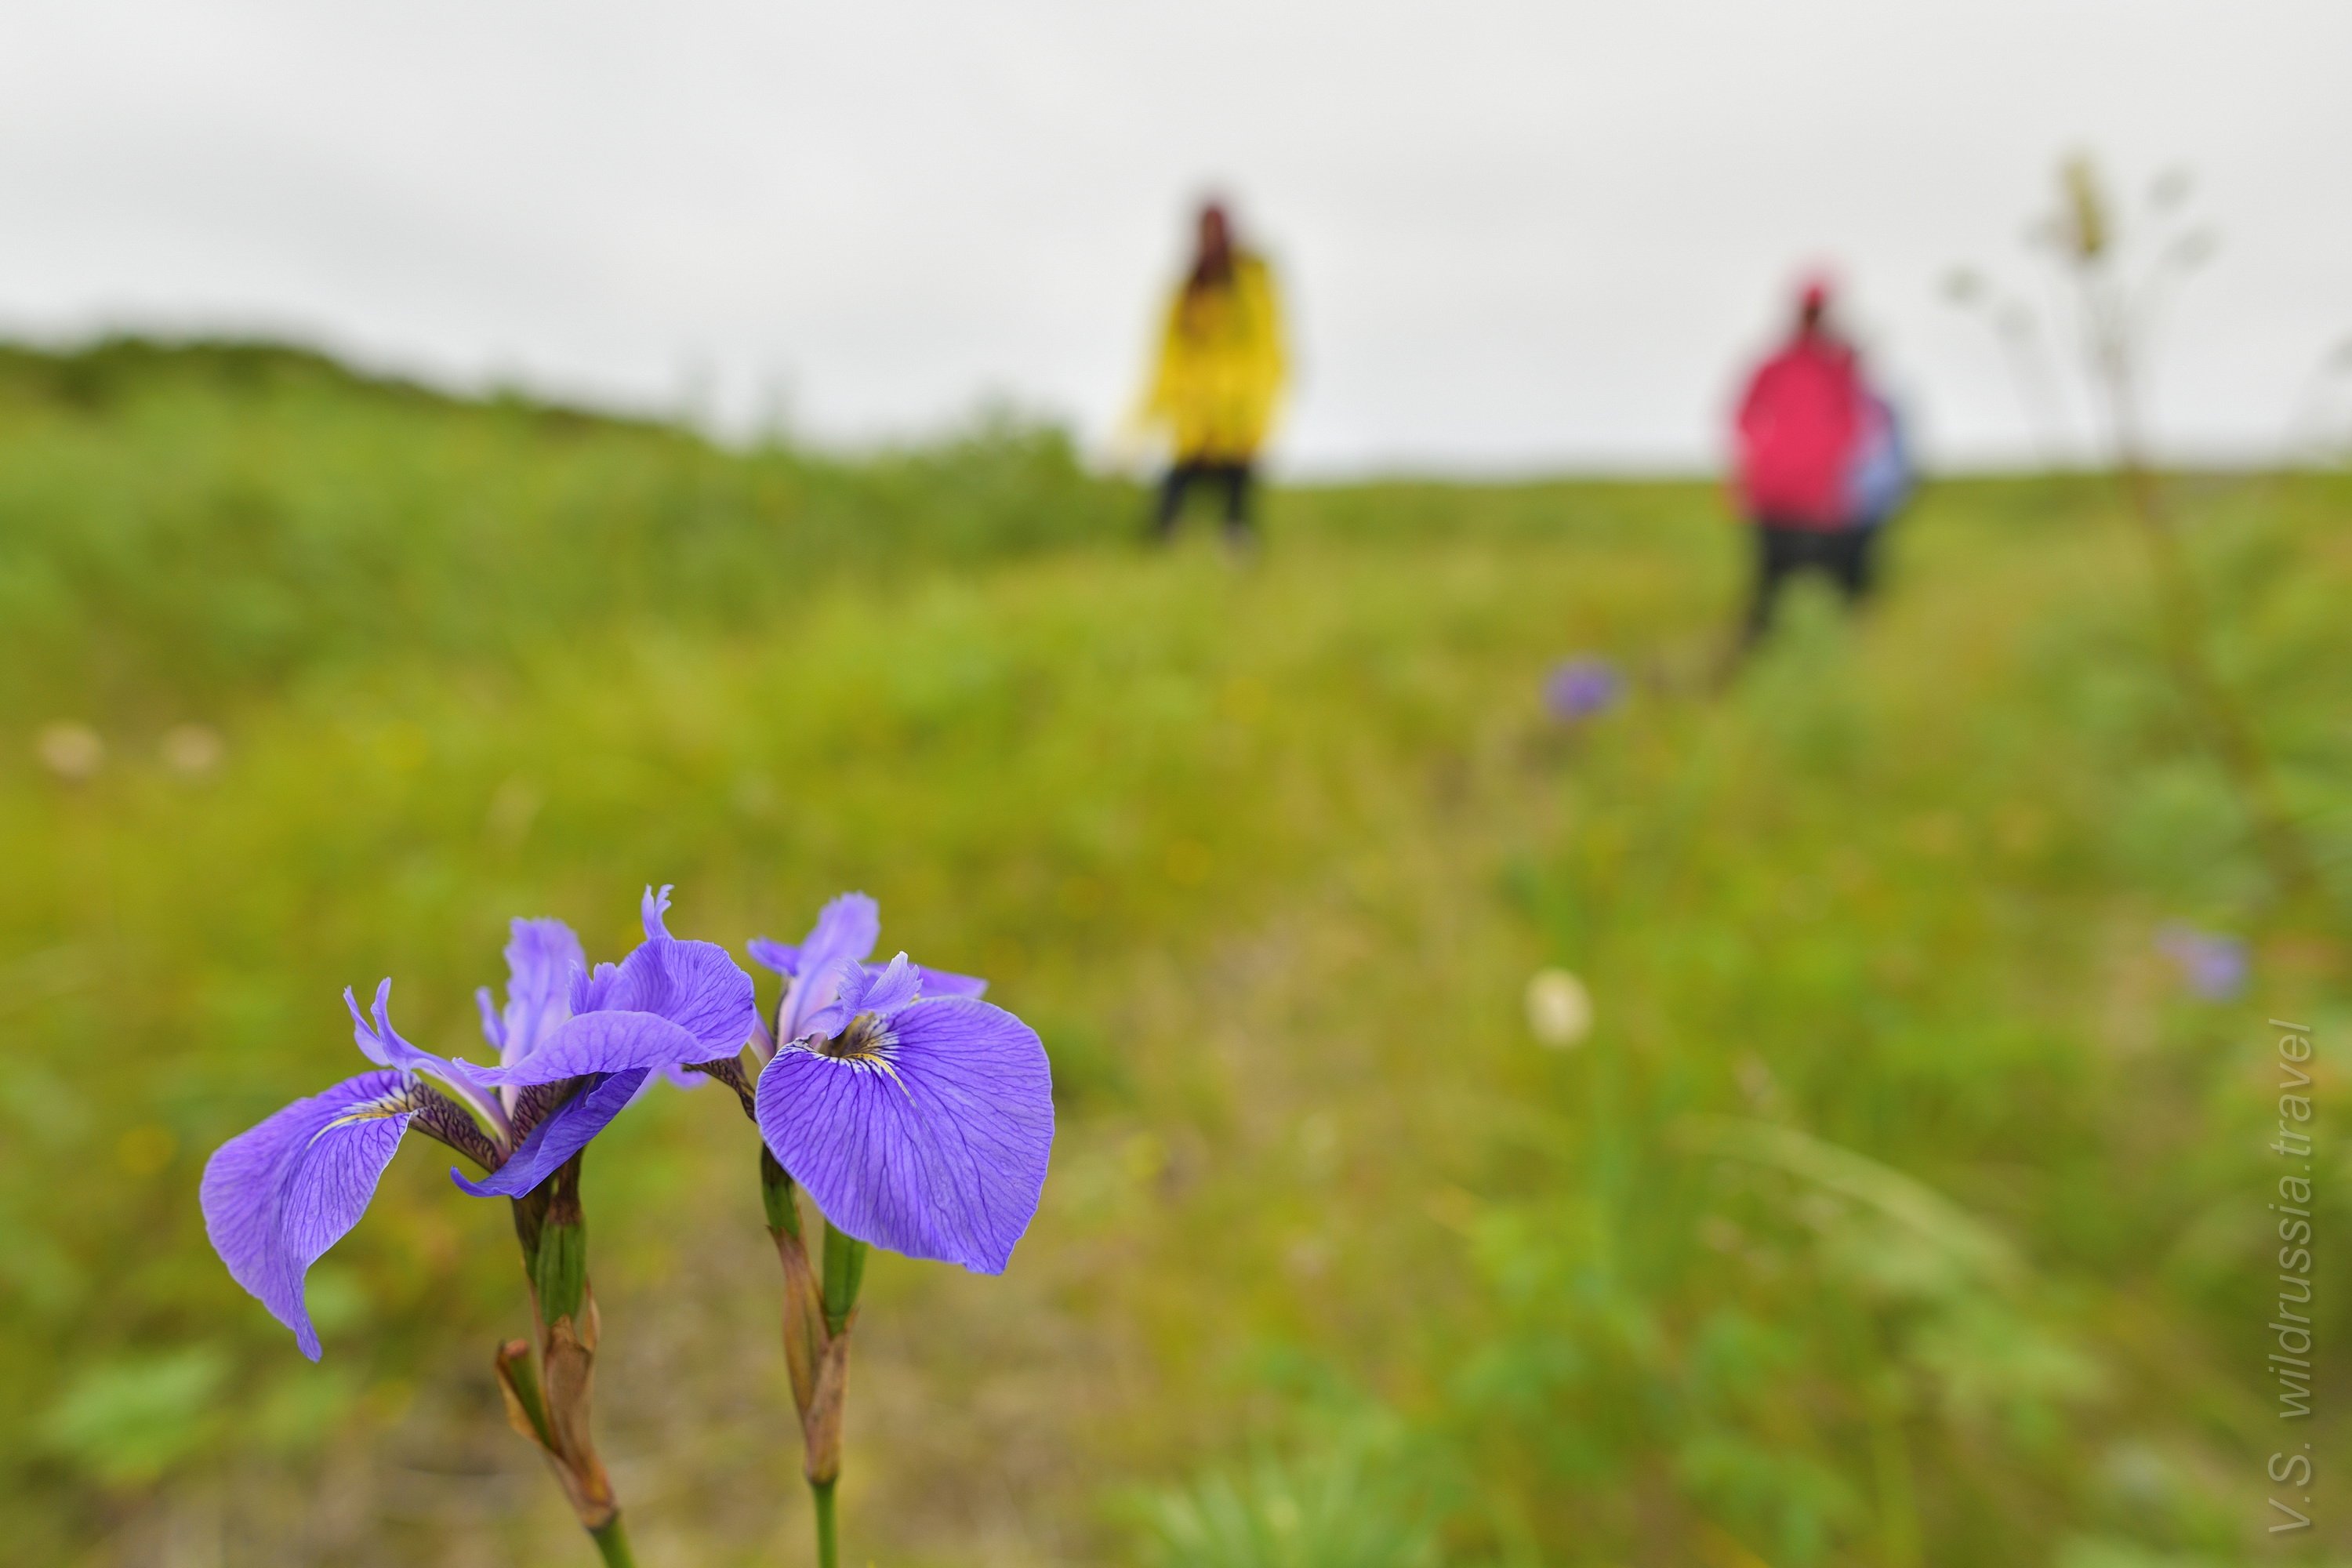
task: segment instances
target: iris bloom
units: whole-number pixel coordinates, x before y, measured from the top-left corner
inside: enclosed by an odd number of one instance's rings
[[[751,980],[717,943],[672,939],[662,922],[670,889],[647,890],[641,907],[646,939],[620,964],[587,968],[577,936],[558,920],[515,920],[506,953],[510,973],[504,1010],[481,993],[484,1029],[500,1061],[487,1068],[421,1050],[396,1034],[387,1016],[391,980],[382,981],[367,1017],[347,989],[356,1044],[376,1068],[289,1106],[220,1147],[206,1166],[200,1194],[209,1237],[234,1278],[294,1332],[303,1352],[316,1362],[321,1350],[304,1304],[306,1270],[355,1225],[411,1125],[472,1159],[488,1173],[478,1182],[451,1171],[457,1184],[473,1194],[520,1197],[545,1180],[607,1125],[656,1068],[733,1057],[758,1027]]]
[[[1000,1273],[1036,1211],[1055,1130],[1049,1066],[1038,1036],[1015,1016],[979,999],[985,982],[912,964],[902,952],[886,966],[869,962],[878,938],[878,910],[870,897],[849,893],[828,903],[803,943],[795,947],[760,939],[749,947],[755,961],[789,979],[772,1040],[757,1043],[768,1059],[755,1087],[755,1116],[770,1151],[833,1225],[851,1237],[916,1258],[952,1262],[983,1273]]]
[[[1614,706],[1622,696],[1623,679],[1614,664],[1598,656],[1580,656],[1559,663],[1548,674],[1544,685],[1544,703],[1556,719],[1571,723],[1596,716]]]
[[[2250,966],[2247,944],[2242,940],[2229,935],[2206,931],[2175,921],[2159,929],[2155,942],[2157,949],[2172,962],[2192,993],[2202,1000],[2217,1002],[2232,1000],[2244,989]]]

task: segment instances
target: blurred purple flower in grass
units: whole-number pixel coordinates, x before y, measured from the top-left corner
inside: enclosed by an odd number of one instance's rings
[[[2224,934],[2203,931],[2180,921],[2160,927],[2154,942],[2158,952],[2169,959],[2191,992],[2204,1001],[2218,1002],[2232,1000],[2242,993],[2249,974],[2250,960],[2246,943],[2241,939]]]
[[[1050,1068],[1039,1037],[1013,1015],[979,999],[984,981],[913,965],[902,952],[886,966],[867,963],[878,938],[878,913],[871,898],[851,893],[830,902],[798,948],[760,939],[750,946],[755,961],[789,977],[772,1050],[756,1087],[756,1118],[770,1151],[832,1224],[852,1237],[915,1258],[953,1262],[978,1272],[1001,1273],[1037,1209],[1055,1131]]]
[[[1623,696],[1624,681],[1615,664],[1603,658],[1587,655],[1570,658],[1552,668],[1545,680],[1543,689],[1545,707],[1558,721],[1572,723],[1592,718],[1616,705]]]
[[[757,1028],[751,980],[717,943],[673,940],[663,926],[668,888],[644,896],[645,942],[620,964],[587,969],[576,936],[559,921],[515,921],[506,953],[510,972],[506,1008],[494,1011],[487,989],[481,995],[485,1033],[501,1058],[488,1069],[421,1050],[396,1034],[387,1018],[391,980],[381,982],[368,1017],[347,989],[357,1047],[378,1068],[288,1107],[223,1145],[207,1163],[200,1193],[209,1237],[234,1278],[294,1332],[304,1353],[315,1362],[321,1350],[304,1304],[306,1270],[356,1224],[411,1125],[465,1154],[489,1173],[479,1183],[451,1171],[459,1186],[478,1195],[519,1196],[535,1187],[603,1130],[635,1094],[652,1068],[734,1056]]]

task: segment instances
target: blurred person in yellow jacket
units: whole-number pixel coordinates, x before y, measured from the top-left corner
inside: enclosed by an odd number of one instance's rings
[[[1225,208],[1213,201],[1200,210],[1195,256],[1166,310],[1155,370],[1139,414],[1139,422],[1167,428],[1174,458],[1158,496],[1152,534],[1162,542],[1171,537],[1184,501],[1195,484],[1206,483],[1222,491],[1227,540],[1238,546],[1249,542],[1254,464],[1275,417],[1286,374],[1279,307],[1270,270],[1263,258],[1235,244]]]

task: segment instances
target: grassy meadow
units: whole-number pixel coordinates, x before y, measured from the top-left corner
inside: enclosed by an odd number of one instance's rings
[[[117,1566],[585,1564],[592,1556],[535,1455],[504,1427],[488,1361],[528,1320],[507,1208],[455,1192],[441,1146],[412,1138],[360,1226],[311,1275],[325,1360],[313,1368],[205,1246],[194,1194],[208,1152],[276,1107],[361,1069],[339,993],[395,976],[394,1017],[420,1045],[462,1053],[512,914],[562,915],[604,959],[633,942],[640,887],[674,881],[679,935],[796,940],[826,897],[856,887],[881,900],[886,949],[988,977],[1053,1056],[1060,1129],[1042,1212],[1002,1279],[877,1256],[856,1334],[842,1508],[851,1562],[1302,1568],[1564,1565],[2180,1568],[2277,1560],[2264,1458],[2308,1441],[2325,1483],[2352,1468],[2352,1224],[2342,1131],[2351,1107],[2352,482],[2342,476],[2179,478],[2171,489],[2212,605],[2216,658],[2272,752],[2326,885],[2282,898],[2153,650],[2145,574],[2110,491],[2088,478],[1937,484],[1897,527],[1885,600],[1857,624],[1811,591],[1735,686],[1713,679],[1743,563],[1718,494],[1699,483],[1373,484],[1274,492],[1261,555],[1237,569],[1197,529],[1172,552],[1139,549],[1140,494],[1085,472],[1055,434],[1003,421],[925,449],[854,458],[716,448],[683,433],[505,400],[461,404],[283,351],[117,346],[0,355],[0,1489],[12,1562]],[[600,1139],[586,1162],[603,1447],[648,1568],[804,1563],[809,1528],[751,1129],[724,1092],[659,1090]],[[2318,1414],[2281,1423],[2269,1378],[2276,1016],[2316,1028]],[[2155,945],[2170,921],[2248,940],[2243,994],[2201,1000]],[[1619,661],[1626,700],[1575,726],[1544,711],[1544,672],[1580,651]],[[1596,1023],[1570,1049],[1532,1037],[1522,991],[1545,964],[1583,978]],[[60,720],[103,738],[95,767],[45,765],[37,741]],[[2338,1491],[2300,1557],[2352,1563]]]

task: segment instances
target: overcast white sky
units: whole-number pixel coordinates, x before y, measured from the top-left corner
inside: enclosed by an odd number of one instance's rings
[[[806,435],[858,441],[937,430],[993,392],[1067,419],[1098,443],[1134,393],[1152,314],[1200,189],[1227,189],[1286,283],[1301,381],[1280,454],[1293,471],[1706,463],[1736,367],[1776,321],[1793,273],[1823,259],[1852,281],[1853,317],[1937,456],[1969,461],[2021,455],[2035,435],[1992,333],[1941,298],[1947,270],[1969,261],[2047,296],[2021,236],[2063,151],[2087,147],[2134,194],[2168,165],[2189,165],[2223,248],[2167,317],[2156,394],[2157,425],[2178,449],[2254,457],[2280,447],[2328,351],[2352,333],[2352,5],[2340,0],[1643,1],[1640,4],[1026,0],[740,4],[730,0],[9,0],[0,10],[0,331],[52,338],[112,327],[278,331],[456,385],[501,379],[599,402],[672,408],[692,400],[740,428],[780,395]]]

